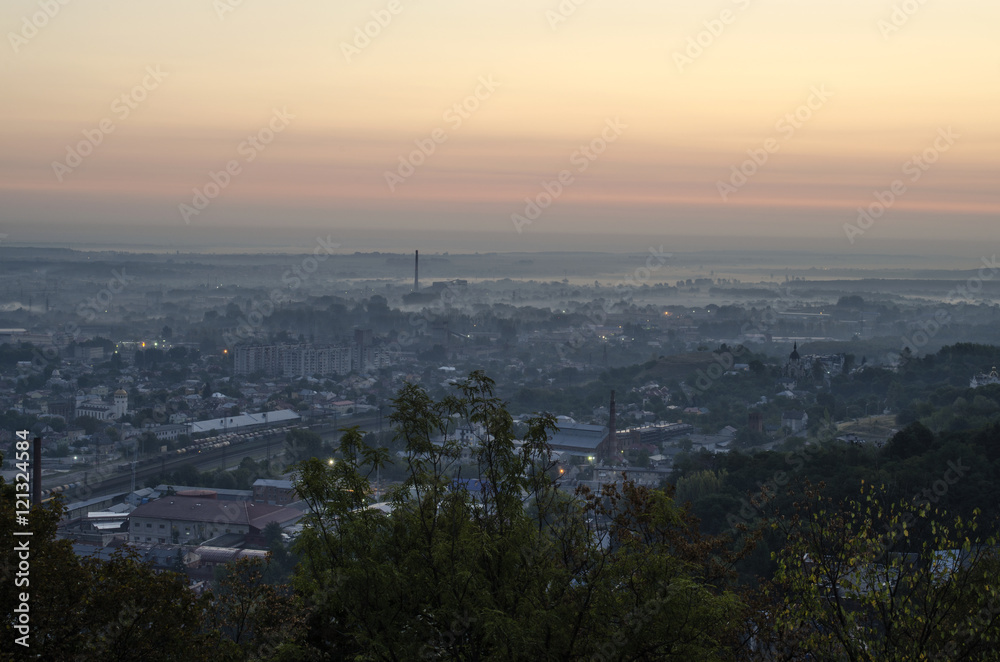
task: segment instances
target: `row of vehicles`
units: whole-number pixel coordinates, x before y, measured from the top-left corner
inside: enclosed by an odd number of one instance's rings
[[[182,455],[227,447],[231,445],[248,443],[274,435],[282,435],[294,426],[286,425],[281,427],[269,428],[264,430],[250,431],[239,433],[225,433],[197,440],[186,446],[173,451],[173,455]]]

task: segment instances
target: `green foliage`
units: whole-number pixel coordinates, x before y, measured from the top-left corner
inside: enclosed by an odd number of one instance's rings
[[[30,655],[47,660],[99,659],[106,660],[208,660],[202,646],[205,641],[199,614],[206,602],[196,597],[170,573],[157,574],[129,551],[119,551],[108,561],[76,558],[68,541],[55,539],[56,525],[63,512],[61,504],[32,508],[29,518],[31,531],[29,583],[17,588],[13,579],[19,561],[13,547],[25,539],[14,537],[14,504],[10,488],[0,484],[0,541],[5,549],[0,566],[0,603],[5,614],[13,614],[22,592],[29,594],[30,622]],[[9,619],[2,624],[5,656],[19,648],[12,643],[17,635]]]
[[[286,433],[285,444],[285,449],[286,455],[294,461],[301,461],[322,456],[322,439],[320,435],[312,431],[300,428],[294,428]]]
[[[930,450],[935,441],[933,432],[919,422],[915,422],[895,435],[889,442],[887,452],[889,456],[901,459],[922,455]]]
[[[258,462],[250,457],[244,457],[236,470],[226,471],[218,469],[199,472],[192,462],[180,466],[177,470],[152,476],[147,479],[148,486],[155,486],[159,484],[176,485],[222,489],[250,490],[257,479],[273,477],[272,473],[268,468],[266,461]]]
[[[73,423],[74,427],[83,429],[86,434],[90,435],[96,433],[101,426],[101,422],[92,417],[86,416],[76,417]]]
[[[215,648],[214,655],[225,660],[266,660],[291,658],[301,636],[304,617],[303,607],[287,586],[277,586],[265,580],[270,568],[271,559],[243,558],[225,566],[212,596],[213,616],[211,635]]]
[[[815,492],[808,492],[792,517],[775,524],[787,538],[778,558],[777,593],[783,597],[774,610],[774,639],[827,660],[891,661],[996,659],[994,651],[1000,640],[1000,588],[995,581],[999,566],[994,535],[981,529],[978,513],[971,519],[953,517],[928,502],[894,501],[883,490],[865,486],[859,496],[839,506]]]
[[[677,481],[675,488],[675,498],[679,504],[698,500],[707,496],[723,492],[728,472],[724,469],[719,473],[709,470],[703,470],[684,476]]]
[[[370,507],[371,471],[389,461],[385,449],[368,447],[359,431],[350,429],[341,439],[340,459],[331,465],[313,457],[300,464],[297,489],[311,510],[295,550],[302,556],[295,583],[310,608],[308,643],[324,654],[337,659],[409,660],[413,659],[580,660],[599,654],[608,659],[725,659],[725,633],[739,611],[739,601],[725,589],[721,543],[700,538],[694,525],[665,493],[628,484],[575,498],[557,489],[551,479],[547,438],[555,423],[548,415],[534,418],[517,444],[513,423],[504,403],[494,396],[492,380],[473,372],[456,395],[434,402],[420,386],[405,386],[394,403],[393,421],[405,446],[406,481],[390,495],[392,515]],[[454,414],[477,430],[475,489],[465,489],[458,463],[462,443],[440,435]]]
[[[69,443],[64,442],[60,442],[55,449],[52,449],[49,454],[53,457],[60,458],[67,457],[70,453]]]

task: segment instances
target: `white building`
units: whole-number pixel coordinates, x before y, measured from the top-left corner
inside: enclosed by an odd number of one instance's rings
[[[234,432],[252,428],[296,422],[300,420],[300,416],[292,410],[279,410],[273,411],[239,415],[194,422],[189,425],[190,434],[207,433],[214,430],[218,433]]]
[[[107,421],[119,419],[127,414],[128,404],[128,393],[122,389],[118,389],[113,395],[111,405],[99,399],[82,399],[78,396],[75,411],[75,417],[90,417],[100,421]]]
[[[1000,384],[1000,374],[998,374],[997,368],[994,366],[989,374],[981,374],[974,377],[970,380],[970,388],[976,388],[989,385]]]
[[[793,433],[799,432],[806,428],[808,421],[808,415],[803,411],[794,410],[783,412],[781,420],[781,425],[789,430]]]

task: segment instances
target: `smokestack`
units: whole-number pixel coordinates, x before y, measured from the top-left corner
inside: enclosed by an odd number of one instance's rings
[[[41,503],[42,463],[41,450],[41,437],[34,437],[33,444],[32,483],[31,487],[32,491],[32,504],[38,507]]]
[[[419,252],[417,249],[415,252],[415,263],[414,282],[413,291],[415,292],[419,290]]]

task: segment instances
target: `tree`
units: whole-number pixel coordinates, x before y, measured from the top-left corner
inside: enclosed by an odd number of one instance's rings
[[[159,451],[159,448],[162,444],[155,434],[147,431],[142,433],[136,443],[139,443],[139,451],[141,455],[146,455],[153,454]]]
[[[285,444],[286,454],[294,460],[301,461],[310,458],[319,457],[322,453],[322,449],[323,441],[320,435],[312,431],[300,428],[294,428],[286,433],[285,440]]]
[[[371,475],[389,461],[387,449],[369,447],[358,429],[348,429],[340,440],[340,458],[332,465],[314,457],[298,465],[297,490],[310,508],[295,548],[301,558],[294,583],[310,608],[307,642],[323,654],[343,659],[543,659],[590,660],[597,653],[605,659],[725,659],[731,623],[739,623],[740,603],[726,587],[723,541],[699,537],[695,523],[662,491],[626,485],[574,496],[558,490],[553,481],[547,435],[555,428],[552,416],[534,416],[518,443],[511,416],[486,376],[476,371],[457,387],[458,393],[434,402],[420,386],[406,385],[395,400],[392,418],[405,449],[406,479],[390,493],[391,514],[370,507]],[[471,449],[477,460],[475,472],[467,476],[458,462],[466,442],[441,437],[447,421],[454,415],[479,432]]]
[[[101,423],[97,419],[89,416],[82,416],[76,418],[73,423],[74,427],[78,428],[82,428],[87,435],[93,435],[99,428]]]
[[[184,555],[181,548],[179,547],[173,561],[172,568],[175,573],[182,577],[186,576],[187,567],[185,562]]]
[[[919,422],[914,422],[894,435],[890,440],[886,450],[889,456],[903,459],[925,453],[933,446],[935,439],[932,431]]]
[[[30,582],[17,588],[13,580],[0,582],[0,603],[4,614],[13,614],[22,602],[20,593],[27,593],[30,618],[29,649],[23,649],[35,659],[58,660],[86,659],[119,660],[208,660],[203,645],[206,640],[201,620],[206,601],[197,597],[171,573],[156,573],[129,551],[118,551],[108,561],[91,558],[77,559],[69,540],[56,540],[56,526],[65,511],[58,499],[48,505],[32,507],[29,516]],[[15,526],[14,491],[0,479],[0,542],[7,551],[0,556],[0,577],[15,578],[19,555],[12,550],[25,539],[13,535],[24,526]],[[22,650],[14,642],[18,636],[13,619],[6,618],[0,626],[5,642],[4,653]]]
[[[977,519],[952,518],[925,499],[911,502],[889,500],[884,488],[864,487],[859,495],[839,507],[810,488],[792,516],[774,523],[788,538],[779,554],[775,594],[781,597],[767,613],[773,614],[775,639],[798,653],[782,659],[815,659],[872,661],[997,659],[993,652],[1000,639],[1000,588],[994,579],[999,568],[996,538],[979,530]]]
[[[264,581],[271,559],[242,558],[223,567],[222,575],[212,596],[213,616],[213,635],[216,640],[216,655],[229,660],[254,660],[305,659],[294,654],[302,631],[303,609],[298,598],[292,595],[288,586],[275,586]]]
[[[636,466],[643,468],[646,468],[650,466],[650,454],[647,450],[643,449],[638,452],[636,460]]]
[[[263,530],[263,537],[269,549],[281,544],[282,541],[281,536],[282,532],[281,525],[277,522],[269,522]]]

